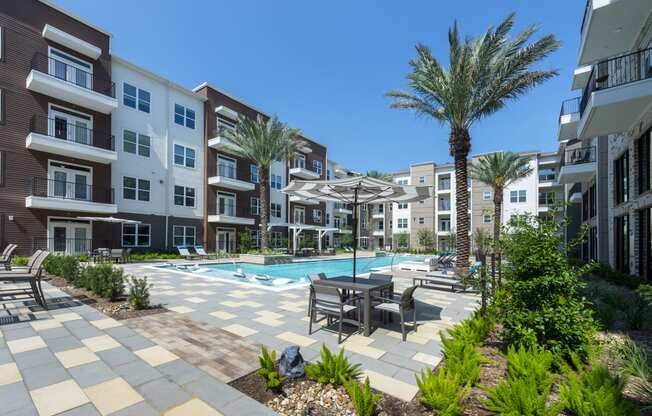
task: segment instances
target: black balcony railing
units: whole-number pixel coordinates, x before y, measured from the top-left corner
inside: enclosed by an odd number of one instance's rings
[[[99,76],[69,64],[65,62],[45,55],[37,52],[34,56],[31,62],[31,69],[50,75],[69,83],[101,94],[115,98],[115,85],[110,79]]]
[[[77,144],[90,146],[113,151],[115,150],[114,136],[108,133],[87,128],[82,125],[68,123],[67,120],[59,118],[50,118],[43,116],[34,115],[31,119],[30,124],[30,132],[37,133],[53,137]]]
[[[237,177],[237,171],[235,167],[231,165],[221,164],[218,163],[217,168],[217,176],[228,177],[226,178],[235,179],[240,179],[238,178]]]
[[[596,161],[596,151],[595,147],[579,147],[581,148],[570,149],[566,150],[563,162],[564,165],[575,165],[594,162]]]
[[[580,97],[564,100],[561,105],[560,113],[559,118],[561,122],[561,116],[577,113],[579,113],[580,101]]]
[[[588,82],[583,91],[580,106],[580,113],[583,114],[593,91],[603,90],[615,87],[650,78],[652,78],[652,49],[645,49],[622,56],[612,58],[599,62],[593,66]]]
[[[545,182],[554,181],[556,177],[556,174],[554,173],[547,173],[545,174],[539,174],[539,181],[541,182]]]
[[[545,206],[554,205],[555,201],[555,194],[553,193],[539,193],[538,202],[539,206]]]
[[[78,182],[69,182],[62,180],[37,177],[27,179],[27,191],[29,196],[84,201],[97,203],[114,204],[114,189]]]

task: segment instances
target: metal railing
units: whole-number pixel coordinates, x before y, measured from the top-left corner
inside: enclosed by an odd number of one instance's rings
[[[30,124],[30,132],[37,133],[53,137],[77,144],[90,146],[114,151],[115,147],[114,136],[108,133],[90,129],[81,125],[67,123],[67,120],[58,118],[50,118],[43,116],[34,115],[31,119]]]
[[[217,176],[221,176],[233,179],[237,179],[237,172],[235,166],[224,164],[218,163],[217,168]]]
[[[91,73],[62,61],[37,52],[32,59],[31,64],[31,69],[50,75],[69,83],[110,97],[115,98],[115,85],[111,80]]]
[[[580,111],[580,101],[581,97],[574,97],[576,98],[569,99],[562,101],[559,118],[560,122],[562,117],[562,116],[581,112]]]
[[[581,148],[570,149],[566,150],[563,161],[563,165],[575,165],[587,163],[591,163],[596,161],[596,151],[595,147],[579,147]]]
[[[78,182],[69,182],[61,180],[38,177],[33,177],[27,179],[27,191],[29,196],[53,198],[59,199],[85,201],[89,202],[110,204],[114,204],[114,189]]]
[[[440,180],[438,183],[438,190],[450,190],[451,188],[451,181],[449,180]]]
[[[554,181],[556,178],[556,174],[554,173],[551,173],[547,174],[539,174],[539,181],[542,182]]]
[[[580,113],[583,114],[593,91],[603,90],[624,85],[645,79],[652,78],[652,49],[645,49],[625,55],[604,60],[599,62],[593,66],[589,79],[583,91],[580,104]]]
[[[69,255],[78,255],[90,253],[93,249],[93,243],[92,239],[72,238],[34,238],[32,244],[32,251],[39,249],[48,250],[55,253],[59,253]]]

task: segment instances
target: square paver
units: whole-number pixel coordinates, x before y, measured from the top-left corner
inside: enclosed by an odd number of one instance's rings
[[[317,340],[292,332],[288,331],[275,336],[280,339],[303,347],[307,347],[315,343]]]
[[[176,306],[178,307],[172,307],[167,309],[169,310],[178,313],[183,314],[193,312],[196,310],[185,306]]]
[[[17,415],[30,415],[37,414],[29,394],[24,384],[22,383],[12,383],[0,387],[0,402],[2,405],[2,410],[3,414],[10,415],[16,414]]]
[[[85,364],[99,360],[98,356],[93,353],[92,351],[85,347],[78,348],[64,351],[62,351],[54,354],[57,358],[65,368],[70,368]]]
[[[102,330],[105,329],[114,328],[120,326],[122,326],[122,324],[116,320],[111,318],[105,318],[107,319],[102,319],[91,321],[89,322],[98,329]]]
[[[153,342],[139,335],[128,337],[120,339],[120,343],[124,346],[133,351],[142,349],[150,347],[155,345]]]
[[[94,337],[83,339],[81,340],[84,345],[93,352],[98,352],[107,350],[121,346],[122,345],[108,335],[103,335],[101,336]]]
[[[280,320],[273,318],[265,316],[259,316],[258,318],[254,318],[253,321],[260,323],[264,325],[275,327],[278,327],[284,325],[284,322]]]
[[[137,360],[123,364],[114,368],[114,371],[120,376],[126,380],[130,385],[135,386],[160,378],[164,375],[148,364],[141,360]]]
[[[113,367],[129,362],[139,359],[134,353],[123,347],[119,347],[97,353],[104,362],[110,366]]]
[[[179,405],[191,399],[190,395],[176,384],[164,378],[159,378],[161,379],[154,380],[137,387],[138,391],[146,398],[148,403],[161,412]]]
[[[134,351],[134,353],[142,359],[149,364],[154,367],[179,359],[178,356],[159,346],[153,346],[145,349]]]
[[[85,393],[102,415],[106,415],[121,410],[144,400],[142,396],[135,390],[122,378],[116,378],[84,389]]]
[[[257,333],[258,331],[255,330],[244,326],[239,324],[233,324],[223,328],[223,330],[230,332],[234,334],[242,337],[246,337]]]
[[[33,390],[50,385],[62,382],[69,379],[70,375],[56,359],[55,361],[47,364],[29,368],[22,371],[23,382],[24,382],[29,390]]]
[[[185,298],[184,300],[191,303],[197,303],[195,304],[207,302],[207,300],[202,298],[196,297],[188,297],[190,298]]]
[[[40,336],[31,336],[33,337],[22,338],[10,341],[7,341],[7,346],[12,353],[15,354],[23,352],[30,351],[41,348],[46,348],[46,344]]]
[[[420,352],[417,352],[412,358],[412,359],[421,363],[427,364],[434,367],[440,362],[442,358],[432,355]]]
[[[54,319],[46,319],[44,320],[40,320],[34,321],[30,323],[32,327],[35,331],[40,331],[48,329],[58,328],[62,327],[62,324],[58,321]]]
[[[416,394],[418,390],[417,386],[398,380],[393,377],[391,377],[369,370],[365,370],[363,373],[363,377],[369,377],[371,387],[391,395],[405,401],[410,401]]]
[[[20,371],[15,363],[7,363],[9,364],[0,365],[0,386],[14,383],[22,381],[22,377]]]
[[[52,362],[56,362],[56,358],[48,348],[44,348],[34,350],[20,353],[14,355],[15,362],[21,371],[29,368],[46,364]]]
[[[226,311],[222,311],[218,310],[210,313],[208,314],[219,319],[225,320],[229,320],[237,317],[237,315],[230,313]]]
[[[116,378],[117,374],[102,361],[96,361],[90,363],[71,368],[68,371],[79,385],[83,388],[89,387],[112,379]]]
[[[164,413],[164,416],[184,416],[191,415],[214,416],[222,416],[222,414],[198,398],[195,398],[188,401],[181,405],[171,409]]]
[[[29,392],[40,416],[52,416],[57,414],[74,408],[80,406],[89,402],[89,399],[83,391],[74,380],[71,379],[66,381],[34,390]]]

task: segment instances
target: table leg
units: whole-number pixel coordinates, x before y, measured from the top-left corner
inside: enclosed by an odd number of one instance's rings
[[[371,308],[370,291],[365,289],[364,294],[364,336],[369,336],[371,332]]]

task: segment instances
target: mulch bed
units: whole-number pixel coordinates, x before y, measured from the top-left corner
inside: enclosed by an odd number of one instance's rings
[[[60,277],[50,275],[47,281],[80,302],[93,307],[108,316],[114,319],[119,320],[129,319],[161,313],[167,312],[169,310],[160,305],[151,305],[148,309],[138,310],[132,310],[125,296],[115,301],[111,301],[83,288],[78,288],[71,285],[64,279]]]

